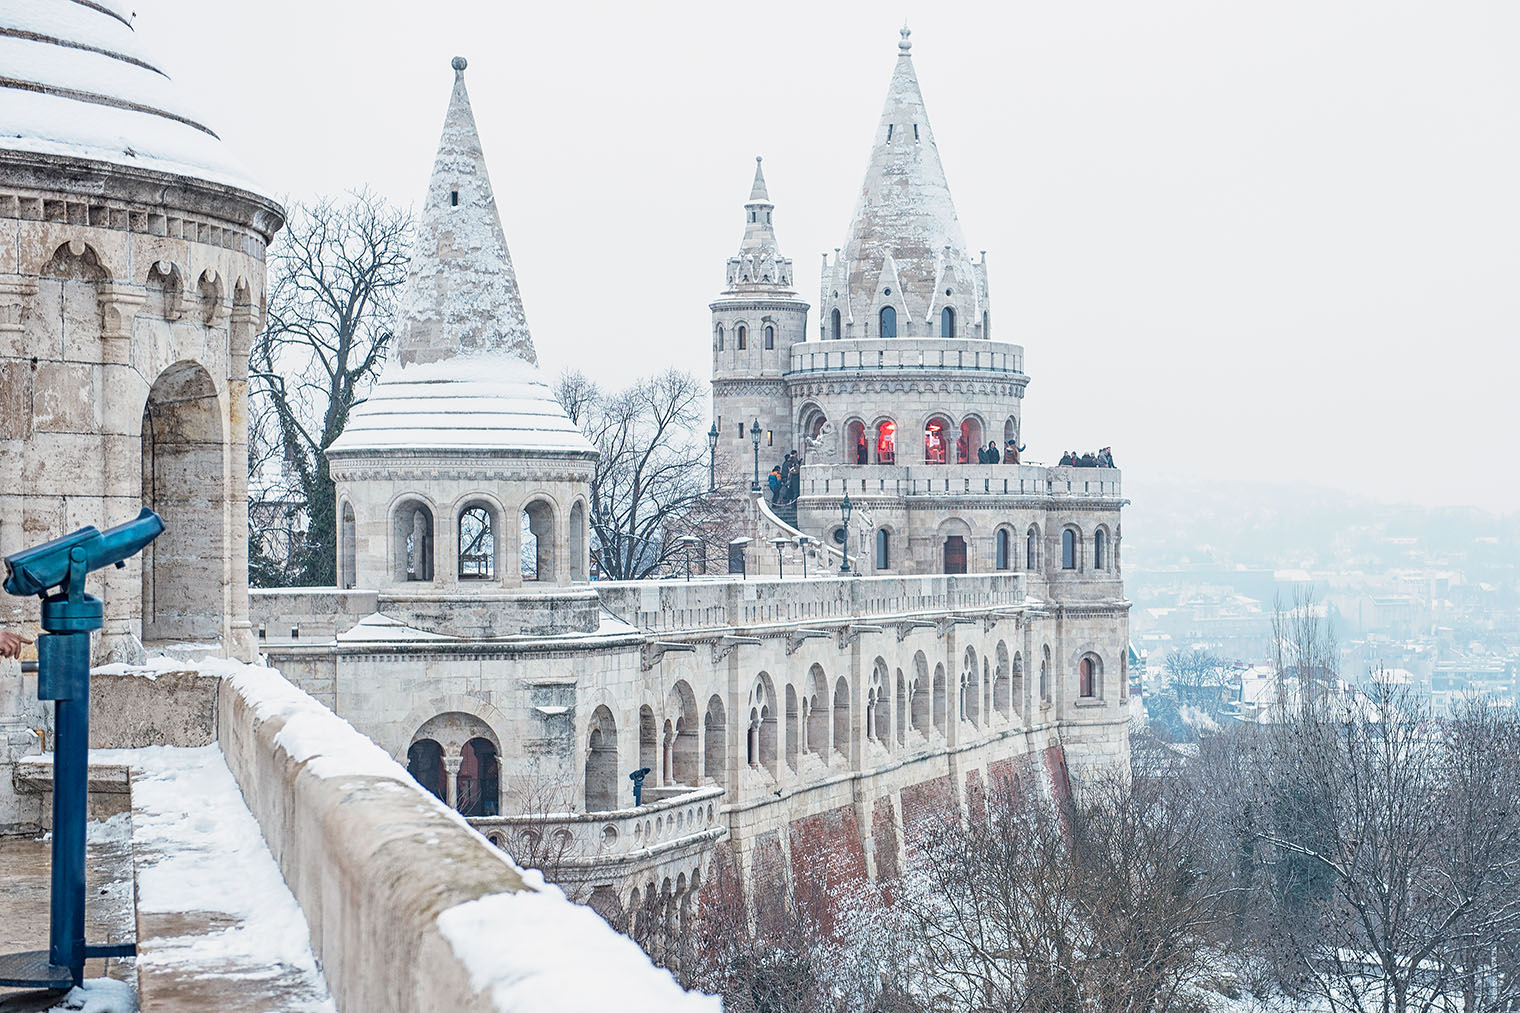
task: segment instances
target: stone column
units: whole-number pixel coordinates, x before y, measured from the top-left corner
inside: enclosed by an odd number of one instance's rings
[[[142,289],[115,282],[98,282],[97,289],[101,323],[101,385],[100,435],[105,464],[100,524],[112,525],[132,519],[142,507],[142,414],[150,385],[130,363],[134,316],[147,299]],[[138,662],[142,660],[142,559],[133,556],[124,569],[109,568],[101,573],[105,606],[104,626],[95,646],[96,662]]]
[[[458,802],[458,776],[462,762],[462,755],[444,756],[443,761],[445,768],[445,802],[451,808],[457,808]]]
[[[252,339],[258,325],[257,312],[252,306],[234,306],[228,321],[229,356],[227,374],[227,436],[229,481],[226,516],[229,566],[224,624],[224,649],[228,657],[252,662],[257,652],[257,641],[249,616],[248,575],[248,531],[247,416],[248,360]]]

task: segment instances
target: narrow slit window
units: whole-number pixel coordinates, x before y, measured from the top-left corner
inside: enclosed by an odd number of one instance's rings
[[[454,189],[451,193],[451,206],[458,206],[459,202],[459,191]]]
[[[916,122],[913,126],[913,129],[915,142],[919,141],[919,128]]]
[[[894,125],[889,123],[887,138],[888,144],[892,139],[894,129]]]

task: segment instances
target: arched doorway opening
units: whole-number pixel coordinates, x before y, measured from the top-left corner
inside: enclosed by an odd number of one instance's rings
[[[356,584],[356,525],[354,512],[351,503],[344,501],[340,524],[339,586],[343,588],[353,588]]]
[[[223,472],[223,430],[220,404],[211,375],[198,363],[183,360],[165,369],[153,384],[144,409],[141,428],[142,502],[163,517],[166,531],[142,551],[143,641],[213,642],[221,639],[229,572],[224,512],[227,498]]]
[[[944,556],[944,574],[965,574],[967,570],[967,548],[965,538],[960,535],[948,535],[945,539],[943,552]]]
[[[588,739],[584,783],[585,805],[587,812],[611,811],[617,808],[618,788],[618,755],[616,725],[611,710],[603,704],[594,711],[588,726]]]
[[[935,416],[926,421],[924,433],[924,463],[929,464],[945,464],[949,461],[951,424],[948,418],[941,416]]]
[[[433,580],[434,534],[433,514],[427,504],[417,499],[405,499],[397,505],[392,519],[395,566],[395,578],[397,582]]]
[[[970,416],[961,421],[957,443],[957,462],[962,464],[969,463],[977,463],[979,450],[983,449],[983,427],[980,419],[974,416]]]
[[[726,759],[726,735],[725,710],[720,697],[715,694],[709,699],[704,718],[703,777],[720,786],[726,785],[725,763]]]
[[[554,554],[554,509],[547,501],[539,499],[526,504],[522,512],[520,529],[521,557],[521,576],[523,580],[553,581],[557,579]]]
[[[475,503],[467,506],[460,513],[458,523],[458,577],[461,581],[474,580],[494,580],[496,575],[496,547],[494,511],[484,504]]]
[[[457,782],[456,809],[464,816],[494,816],[499,814],[499,760],[495,746],[488,739],[478,737],[470,739],[463,747]]]
[[[441,800],[447,801],[442,746],[436,741],[425,737],[413,743],[408,749],[407,760],[408,773],[424,788]]]
[[[896,425],[894,420],[883,420],[877,423],[875,434],[876,463],[889,465],[895,463],[896,437]]]

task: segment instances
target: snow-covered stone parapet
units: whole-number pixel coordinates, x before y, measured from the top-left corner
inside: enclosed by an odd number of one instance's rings
[[[219,742],[273,855],[310,925],[312,946],[339,1008],[371,1010],[605,1010],[717,1011],[718,1000],[684,993],[667,973],[654,968],[634,943],[612,931],[593,911],[570,903],[538,877],[519,869],[455,813],[422,789],[384,751],[271,669],[228,664],[215,666],[224,681],[219,703]]]

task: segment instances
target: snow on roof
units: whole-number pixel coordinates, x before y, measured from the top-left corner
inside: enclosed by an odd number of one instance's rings
[[[592,455],[594,450],[557,401],[538,367],[510,354],[495,353],[468,356],[432,363],[406,365],[392,361],[367,399],[354,408],[343,434],[329,447],[329,454],[391,449],[520,450]]]
[[[256,193],[262,192],[228,154],[222,142],[186,96],[156,64],[131,27],[131,15],[119,4],[87,0],[8,0],[0,9],[0,128],[0,149],[107,162],[217,182]]]
[[[504,353],[533,364],[537,361],[464,80],[465,58],[454,57],[455,80],[422,213],[397,328],[396,348],[401,363],[432,362],[458,355],[484,351]]]
[[[381,613],[377,612],[364,617],[350,629],[337,635],[335,639],[338,643],[390,641],[427,641],[456,640],[456,638],[411,627]]]
[[[932,306],[942,277],[952,271],[963,285],[971,285],[974,274],[912,61],[908,30],[904,27],[896,63],[846,243],[836,263],[836,280],[848,286],[851,312],[871,307],[884,286],[894,290],[886,300],[924,317]]]

